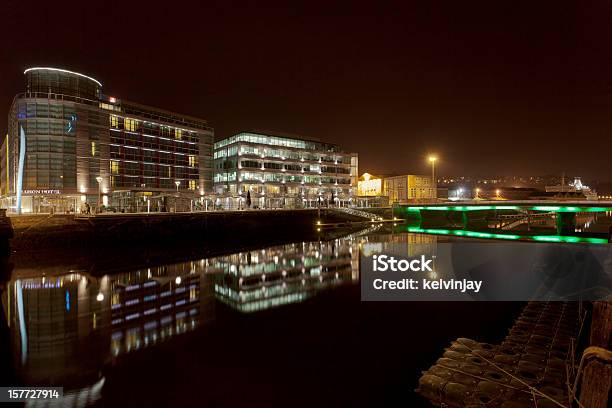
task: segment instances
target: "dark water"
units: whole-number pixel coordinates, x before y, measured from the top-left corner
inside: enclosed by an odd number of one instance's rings
[[[110,275],[92,275],[85,270],[15,269],[2,295],[3,310],[10,327],[8,337],[12,374],[3,373],[12,382],[24,385],[64,386],[65,397],[61,405],[261,407],[318,406],[429,406],[414,390],[422,371],[427,369],[456,337],[468,337],[494,343],[504,336],[523,305],[519,303],[445,302],[360,302],[359,255],[364,251],[400,246],[409,252],[413,244],[435,246],[441,238],[411,234],[355,236],[327,242],[297,243],[219,257],[159,266]]]

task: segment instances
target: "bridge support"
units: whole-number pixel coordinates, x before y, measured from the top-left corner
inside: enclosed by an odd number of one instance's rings
[[[449,212],[445,211],[431,210],[420,210],[420,224],[421,228],[433,228],[448,227],[448,225],[452,223],[449,218]]]
[[[487,215],[487,211],[478,211],[474,212],[462,211],[462,219],[463,229],[469,230],[470,229],[480,230],[481,229],[488,229],[488,222],[486,217]]]
[[[572,212],[558,212],[556,215],[556,225],[557,235],[569,234],[573,234],[575,232],[576,224],[576,213]]]

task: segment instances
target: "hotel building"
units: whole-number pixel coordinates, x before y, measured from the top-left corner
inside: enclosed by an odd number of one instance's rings
[[[358,154],[343,152],[338,145],[323,142],[316,140],[259,133],[242,132],[214,143],[214,190],[218,196],[216,205],[228,208],[244,208],[250,195],[251,207],[266,208],[305,208],[330,205],[341,206],[352,205],[356,193],[358,169]]]
[[[77,211],[87,203],[90,207],[109,206],[116,210],[133,211],[169,211],[169,203],[186,199],[198,205],[203,195],[212,191],[212,166],[213,130],[204,120],[151,107],[104,95],[100,81],[82,74],[55,68],[29,68],[25,72],[26,91],[15,96],[9,114],[9,128],[0,150],[0,192],[3,207],[16,212],[60,212]]]

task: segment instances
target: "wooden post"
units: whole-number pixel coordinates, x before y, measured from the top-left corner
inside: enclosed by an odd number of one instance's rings
[[[608,361],[603,361],[594,357],[585,362],[581,389],[580,392],[580,404],[586,408],[604,408],[608,407],[608,397],[610,389],[612,386],[612,364]],[[600,347],[609,350],[612,337],[612,302],[608,301],[596,301],[593,306],[590,341],[590,346]]]

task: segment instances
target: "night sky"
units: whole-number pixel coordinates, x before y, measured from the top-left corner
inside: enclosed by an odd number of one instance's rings
[[[191,6],[178,1],[152,2],[52,1],[4,0],[0,33],[0,112],[7,112],[14,95],[24,89],[23,69],[32,66],[52,66],[81,72],[102,81],[105,94],[207,119],[220,140],[240,130],[260,129],[301,135],[341,144],[346,150],[360,153],[360,173],[427,172],[426,153],[435,151],[440,157],[438,169],[440,175],[572,174],[611,181],[612,126],[612,3],[605,1],[580,2],[546,1],[456,1],[348,2],[332,6],[325,2],[222,2]],[[7,131],[6,114],[1,114],[0,130]]]

